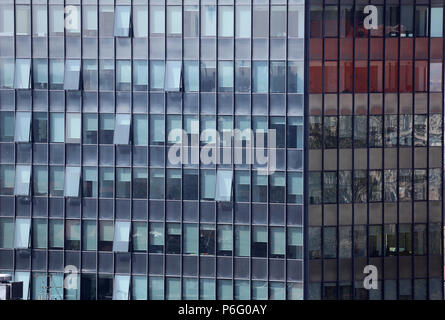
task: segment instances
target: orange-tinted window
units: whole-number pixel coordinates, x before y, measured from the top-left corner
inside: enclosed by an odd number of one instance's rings
[[[370,80],[370,89],[369,87],[370,92],[382,92],[383,90],[383,62],[381,61],[371,61],[370,64],[369,76]]]
[[[430,58],[433,59],[442,59],[443,57],[443,38],[431,38],[430,47]]]
[[[400,92],[412,92],[413,90],[413,62],[411,61],[400,61]]]
[[[400,44],[401,48],[400,49],[400,59],[403,60],[409,60],[413,59],[413,46],[414,42],[412,38],[402,38],[404,39],[400,39]]]
[[[397,61],[385,61],[385,92],[397,92],[398,86],[398,65]]]
[[[345,60],[349,60],[353,58],[353,40],[348,38],[346,38],[340,40],[340,59]]]
[[[388,38],[384,41],[386,41],[385,48],[385,59],[390,60],[397,60],[398,58],[398,38]]]
[[[428,51],[428,38],[416,38],[416,47],[415,52],[416,50],[415,58],[418,59],[428,59],[429,56]]]
[[[321,60],[323,56],[323,39],[321,38],[314,38],[310,39],[310,59],[313,60]]]
[[[367,92],[368,90],[368,62],[366,61],[356,61],[355,64],[355,92]]]
[[[427,91],[428,87],[428,61],[416,61],[415,64],[415,91],[418,92],[422,92]]]
[[[325,59],[328,60],[338,60],[338,38],[325,38]]]
[[[337,62],[331,61],[326,61],[325,64],[324,76],[325,78],[325,92],[330,93],[337,92],[338,90],[337,83],[338,77],[338,73]]]
[[[380,60],[384,58],[383,51],[383,39],[376,38],[372,38],[371,41],[371,48],[370,52],[371,56],[370,58],[373,60]]]
[[[366,38],[358,38],[356,39],[355,50],[355,59],[362,60],[367,60],[368,58],[368,39]]]
[[[313,93],[322,93],[323,78],[322,67],[322,61],[310,61],[309,70],[310,74],[309,75],[309,80],[310,92]]]
[[[339,91],[342,93],[351,93],[353,90],[353,62],[351,61],[340,61],[340,81],[339,85],[340,85]]]

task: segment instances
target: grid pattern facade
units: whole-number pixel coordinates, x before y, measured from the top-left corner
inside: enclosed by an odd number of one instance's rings
[[[300,0],[181,0],[115,0],[0,0],[0,272],[14,275],[15,280],[24,282],[24,299],[303,299],[303,213],[304,1]],[[230,130],[235,128],[257,131],[276,129],[276,149],[277,167],[276,172],[265,176],[258,174],[259,164],[173,164],[168,161],[168,150],[177,140],[168,136],[172,129],[184,129],[190,141],[206,129]],[[186,148],[192,155],[214,139],[210,138],[197,147]],[[72,286],[63,286],[68,273],[78,271],[78,277],[67,277]],[[220,180],[228,183],[226,190],[218,187]],[[241,149],[246,149],[251,141],[247,136]]]
[[[310,2],[307,34],[309,79],[306,123],[308,127],[307,196],[307,260],[307,299],[442,299],[443,283],[442,237],[443,113],[443,1],[354,1],[318,0]],[[363,280],[369,274],[363,272],[366,265],[374,265],[378,271],[378,290],[365,290]],[[375,29],[366,29],[363,24],[370,11],[364,13],[367,5],[373,5]]]

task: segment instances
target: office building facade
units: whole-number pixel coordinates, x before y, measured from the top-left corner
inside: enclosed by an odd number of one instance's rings
[[[303,299],[303,235],[304,215],[303,178],[305,79],[305,8],[303,0],[199,0],[82,0],[0,0],[0,273],[8,273],[24,283],[24,299],[90,300],[101,299],[131,300],[184,299]],[[201,133],[214,129],[221,134],[237,129],[268,133],[267,148],[263,155],[276,156],[276,167],[254,161],[210,163],[188,161],[210,145],[240,151],[242,160],[250,146],[260,150],[262,144],[250,134],[243,134],[238,148],[230,145],[231,140]],[[173,162],[176,153],[169,150],[182,142],[183,162]],[[179,136],[170,133],[181,128],[186,133]]]
[[[326,0],[322,1],[310,1],[309,29],[307,33],[309,78],[307,84],[308,95],[306,121],[309,130],[307,144],[307,241],[306,298],[312,299],[443,299],[443,250],[442,246],[443,206],[442,188],[443,180],[443,1],[344,1]],[[378,288],[367,290],[369,267],[377,271]]]

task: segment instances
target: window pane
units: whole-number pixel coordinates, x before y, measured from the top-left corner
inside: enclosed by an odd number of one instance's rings
[[[16,35],[30,35],[31,31],[31,21],[30,6],[28,5],[17,5],[15,15],[16,13]]]
[[[79,167],[66,167],[65,188],[65,196],[68,197],[78,197],[79,195],[80,178],[81,172],[81,168]]]
[[[15,66],[14,59],[0,59],[0,88],[13,88],[14,82],[14,68]],[[0,10],[1,12],[1,7]]]
[[[16,113],[15,134],[15,141],[18,142],[29,142],[30,140],[30,133],[31,117],[31,113],[29,112],[18,112]]]
[[[80,143],[81,141],[81,114],[79,113],[67,113],[66,116],[66,142],[69,143]]]
[[[147,223],[145,222],[133,222],[132,239],[134,240],[132,241],[133,247],[133,251],[147,251],[147,238],[148,232]]]
[[[133,90],[138,91],[146,91],[148,87],[148,61],[142,60],[134,60],[133,63]]]
[[[149,253],[163,253],[164,243],[164,227],[162,223],[150,223],[149,240]]]
[[[147,300],[147,280],[146,276],[133,276],[132,279],[132,300]]]
[[[252,256],[255,257],[267,257],[268,237],[267,227],[257,226],[253,226],[252,229]]]
[[[64,126],[64,114],[62,113],[51,113],[50,116],[50,142],[59,142],[63,143],[65,139],[64,135],[65,131]],[[74,127],[74,129],[79,129],[75,127]]]
[[[234,31],[234,11],[233,6],[220,6],[218,9],[218,36],[223,37],[233,37]]]
[[[250,175],[248,171],[235,171],[235,198],[237,202],[248,202],[250,197]]]
[[[167,9],[167,34],[170,35],[181,35],[182,33],[182,7],[180,6],[168,6]]]
[[[16,167],[15,184],[15,190],[14,194],[17,195],[28,196],[30,192],[30,184],[31,170],[31,166],[23,165],[17,165]]]
[[[164,199],[164,170],[162,169],[151,169],[150,172],[150,199]]]
[[[133,198],[140,199],[147,199],[148,189],[148,170],[145,168],[142,168],[138,169],[133,169]]]
[[[250,256],[250,233],[249,226],[235,226],[235,256]]]
[[[83,184],[83,197],[92,197],[96,198],[97,196],[98,180],[97,168],[85,167],[84,166],[83,171],[84,169],[82,178]]]
[[[0,6],[0,36],[13,36],[14,34],[14,6],[12,5],[8,5],[4,4]]]
[[[79,90],[80,75],[81,67],[81,61],[79,60],[66,60],[65,67],[65,72],[64,89],[67,90]]]
[[[84,220],[83,223],[82,238],[83,250],[92,251],[98,250],[97,249],[97,225],[96,221],[92,221]]]
[[[114,144],[118,144],[125,145],[129,144],[130,135],[131,115],[129,114],[116,114],[115,126],[114,135]]]
[[[115,9],[114,31],[114,36],[119,37],[127,37],[129,36],[130,26],[131,6],[116,6]]]
[[[200,225],[199,246],[199,251],[201,255],[215,255],[215,248],[216,238],[215,240],[216,234],[215,225],[206,224],[202,224]]]
[[[127,91],[131,90],[131,61],[127,60],[119,60],[117,61],[116,62],[116,70],[117,68],[116,77],[116,90],[121,91]]]
[[[253,92],[261,92],[263,93],[268,92],[268,69],[267,62],[258,61],[254,61],[253,64],[253,82],[252,86],[253,88]]]
[[[48,87],[48,61],[45,59],[33,59],[33,64],[32,68],[33,74],[33,83],[34,89],[47,89]]]
[[[236,6],[236,37],[239,38],[250,38],[251,34],[251,11],[250,6]]]
[[[129,298],[130,276],[119,275],[115,275],[113,289],[113,300],[129,300]]]
[[[165,14],[164,7],[162,6],[150,6],[150,32],[152,35],[155,34],[163,34],[165,29]]]
[[[117,178],[116,185],[116,197],[119,198],[130,198],[131,182],[131,169],[129,168],[117,168],[116,171]]]
[[[113,222],[111,221],[99,221],[99,251],[112,251],[113,247],[113,241],[114,229]]]
[[[270,230],[270,244],[269,253],[271,258],[284,258],[285,254],[285,243],[286,245],[285,236],[285,232],[283,227],[271,227]]]
[[[229,171],[219,170],[218,169],[216,182],[215,199],[217,201],[231,201],[232,189],[233,171]]]
[[[431,8],[431,37],[442,37],[443,35],[443,7],[435,7]]]
[[[179,169],[168,169],[167,172],[167,199],[172,200],[180,200],[181,198],[181,170]]]
[[[43,249],[47,248],[48,244],[48,230],[47,232],[48,223],[46,219],[33,219],[32,234],[32,247],[35,248]]]
[[[114,133],[115,124],[114,115],[112,114],[101,114],[100,117],[100,124],[99,143],[102,144],[111,144],[113,143]]]
[[[221,61],[219,62],[218,63],[218,90],[221,91],[233,91],[233,62],[231,61]],[[250,83],[250,78],[249,81]]]
[[[53,196],[58,196],[60,197],[64,195],[64,167],[58,167],[52,166],[54,167],[50,167],[50,195]]]
[[[182,67],[182,62],[180,61],[167,61],[166,65],[165,78],[165,91],[178,91],[181,89]]]
[[[68,250],[80,250],[81,230],[80,220],[66,220],[65,242],[65,249]]]
[[[16,59],[15,71],[14,88],[19,89],[30,89],[30,82],[31,60],[29,59]]]
[[[198,237],[199,237],[198,226],[197,224],[185,224],[183,225],[184,231],[184,243],[183,254],[193,255],[197,255],[198,253],[198,246],[199,242]]]
[[[150,89],[153,90],[163,90],[164,88],[164,65],[165,67],[164,61],[150,61]]]
[[[177,223],[167,223],[166,249],[166,253],[169,254],[180,254],[181,252],[181,224]]]
[[[201,9],[201,36],[216,36],[216,7],[214,6],[202,6]]]
[[[50,89],[59,90],[63,90],[64,86],[64,61],[60,59],[51,59],[50,62]]]
[[[99,197],[104,198],[112,198],[114,194],[114,173],[113,168],[100,168],[100,172]]]
[[[64,245],[64,221],[62,220],[50,220],[49,229],[49,248],[52,249],[63,249]]]

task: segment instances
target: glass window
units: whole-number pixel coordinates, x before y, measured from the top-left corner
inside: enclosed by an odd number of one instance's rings
[[[180,200],[181,198],[181,170],[179,169],[168,169],[167,172],[167,199],[172,200]]]
[[[49,248],[52,249],[63,249],[64,245],[64,221],[62,220],[58,220],[52,219],[50,220],[49,221]]]
[[[14,281],[17,282],[23,282],[23,300],[28,300],[29,296],[30,280],[31,273],[28,271],[16,271],[14,277]]]
[[[16,165],[15,186],[14,195],[28,196],[30,192],[30,186],[31,170],[31,166],[25,165]]]
[[[16,13],[15,11],[16,19],[16,35],[30,35],[31,33],[31,17],[30,6],[28,5],[16,5]]]
[[[287,196],[287,202],[292,203],[302,203],[303,199],[303,178],[302,173],[291,173],[289,172],[287,176],[288,181]]]
[[[64,171],[64,167],[58,166],[54,166],[50,167],[50,195],[53,196],[57,196],[62,197],[64,194],[64,180],[65,176]]]
[[[252,192],[253,202],[265,202],[267,201],[268,189],[267,190],[268,182],[268,176],[266,175],[260,174],[256,171],[253,172],[252,181]]]
[[[412,230],[412,225],[410,224],[400,224],[399,227],[399,255],[411,255],[412,253],[412,233],[411,228]]]
[[[48,138],[47,127],[48,126],[47,113],[41,112],[37,112],[39,113],[33,113],[33,122],[32,126],[33,134],[33,141],[36,142],[47,142]],[[1,121],[1,117],[2,113],[0,113],[0,119]],[[0,127],[0,132],[1,130],[1,125]]]
[[[131,10],[131,6],[116,6],[115,9],[114,31],[114,36],[119,37],[129,37],[130,35],[130,28]]]
[[[29,142],[30,140],[31,115],[31,113],[29,112],[16,112],[15,125],[15,141],[18,142]]]
[[[147,277],[145,276],[132,276],[132,284],[131,282],[132,287],[132,291],[131,296],[132,294],[132,300],[147,300]]]
[[[383,252],[382,247],[382,226],[369,226],[369,255],[372,257],[378,257],[382,256]]]
[[[53,300],[63,300],[63,290],[64,274],[62,273],[51,273],[50,276],[50,299]]]
[[[212,6],[204,5],[201,8],[201,36],[216,36],[216,6]]]
[[[62,28],[59,35],[63,36],[63,33],[65,30],[66,34],[80,35],[81,31],[81,16],[80,12],[81,8],[80,6],[67,6],[65,9],[62,5],[61,11],[62,15],[62,21],[59,21],[60,17],[57,18],[57,29]],[[56,31],[59,32],[59,30]]]
[[[338,118],[335,116],[324,117],[324,123],[325,143],[325,148],[336,148],[337,146],[337,134]]]
[[[166,300],[179,300],[181,297],[181,282],[180,278],[166,278]]]
[[[321,187],[322,189],[321,182],[321,173],[319,172],[310,172],[309,175],[309,203],[312,204],[319,204],[322,202],[321,193]]]
[[[323,246],[324,258],[327,259],[335,259],[337,256],[337,227],[324,227],[323,230]]]
[[[337,172],[324,172],[324,203],[336,203],[337,201]]]
[[[217,285],[218,292],[217,299],[220,300],[233,300],[233,292],[232,281],[230,280],[218,280]]]
[[[98,276],[97,287],[97,299],[100,300],[112,300],[113,294],[113,275],[103,274]]]
[[[427,172],[426,170],[422,170],[416,169],[418,170],[414,170],[414,200],[427,200]]]
[[[46,249],[48,246],[48,223],[47,219],[33,219],[32,232],[32,246],[33,248],[42,249]]]
[[[65,231],[65,249],[68,250],[80,250],[81,230],[80,220],[66,220]]]
[[[267,93],[268,91],[268,66],[266,61],[253,61],[253,80],[252,86],[253,92],[262,93]]]
[[[99,72],[100,90],[102,90],[106,91],[106,90],[110,91],[114,89],[115,80],[114,75],[114,68],[115,68],[114,64],[114,60],[99,60],[100,71]],[[127,73],[126,77],[131,79],[131,72],[129,76]]]
[[[235,171],[235,200],[238,202],[249,202],[250,196],[250,176],[249,171]]]
[[[2,4],[0,7],[0,36],[13,36],[14,34],[14,6],[12,5],[6,4]]]
[[[164,228],[162,223],[150,223],[149,240],[149,253],[163,253],[164,249]]]
[[[65,64],[64,85],[64,90],[79,90],[80,86],[79,85],[80,81],[81,61],[79,60],[66,60]]]
[[[65,65],[64,60],[60,59],[51,59],[50,62],[50,89],[57,90],[63,90],[64,86],[64,69]]]
[[[443,35],[443,7],[432,7],[431,10],[431,37],[442,37]]]
[[[439,168],[430,168],[429,171],[429,200],[441,200],[442,198],[442,188],[441,169]]]
[[[198,245],[199,244],[198,237],[199,232],[198,231],[198,225],[196,224],[183,224],[184,232],[183,254],[192,255],[197,255],[199,250]]]
[[[238,92],[250,92],[251,88],[251,66],[250,61],[236,61],[235,66],[235,91]],[[232,72],[231,70],[233,77],[233,69]]]
[[[218,64],[218,90],[224,92],[228,92],[233,91],[234,76],[233,73],[233,62],[231,61],[219,61]],[[250,82],[250,71],[249,73],[249,84]]]
[[[97,249],[97,222],[93,220],[84,220],[82,223],[82,240],[83,250],[92,251],[96,251]]]
[[[182,62],[180,61],[167,61],[166,65],[165,78],[165,83],[164,87],[165,91],[180,91],[180,90],[182,86]]]
[[[130,136],[131,115],[129,114],[116,114],[114,136],[113,141],[114,139],[114,144],[118,144],[125,145],[129,144]]]
[[[31,76],[30,78],[31,72],[30,74],[31,68],[31,60],[29,59],[16,59],[15,71],[14,86],[15,89],[29,89],[31,88],[30,84]]]
[[[98,88],[98,64],[97,60],[90,60],[84,59],[83,62],[82,72],[83,80],[82,85],[83,83],[83,89],[86,90],[97,90]]]
[[[3,142],[10,142],[14,141],[14,113],[12,112],[0,112],[0,141]]]
[[[136,91],[147,91],[148,87],[148,61],[144,60],[133,60],[133,90]],[[126,70],[120,70],[122,71],[120,72],[124,71]]]
[[[97,196],[98,180],[97,168],[93,167],[84,167],[83,170],[82,180],[83,186],[82,191],[83,189],[83,197],[91,197],[96,198]]]
[[[98,135],[98,121],[97,114],[85,114],[84,112],[83,117],[83,144],[97,144],[98,140],[97,141]]]
[[[18,218],[15,220],[14,239],[14,248],[19,249],[26,249],[29,247],[30,233],[31,223],[31,219],[27,218]]]
[[[302,149],[303,147],[303,140],[304,136],[303,129],[303,117],[288,117],[287,136],[287,147],[290,148],[297,148]]]
[[[131,75],[132,77],[131,68],[131,61],[129,60],[117,60],[116,63],[116,90],[121,91],[127,91],[131,90]]]
[[[113,222],[111,221],[99,221],[99,251],[112,251],[113,247],[113,241],[114,229]]]
[[[355,170],[354,173],[354,202],[362,202],[360,203],[366,202],[367,198],[367,172],[364,170]]]
[[[235,256],[250,256],[250,233],[249,226],[235,226]]]
[[[160,35],[164,34],[165,26],[165,11],[164,6],[150,6],[150,31],[151,35]]]
[[[162,277],[150,277],[149,280],[149,296],[150,300],[163,300],[164,298],[164,278]]]
[[[232,6],[219,6],[218,11],[218,36],[221,37],[233,37],[234,33],[234,7]],[[250,31],[250,26],[249,29]]]
[[[148,7],[145,5],[135,5],[134,7],[133,20],[133,25],[134,31],[133,29],[134,37],[137,38],[147,38],[148,36]]]
[[[164,170],[162,169],[151,169],[150,172],[150,199],[164,199]]]
[[[129,168],[117,168],[116,171],[117,180],[116,183],[116,197],[119,198],[130,198],[131,182],[131,169]]]
[[[114,135],[115,122],[114,115],[112,114],[100,114],[99,125],[100,123],[99,142],[101,144],[111,144],[113,143]]]
[[[34,89],[47,89],[48,87],[48,61],[45,59],[33,59],[33,63],[32,68],[33,74],[32,79],[33,77],[33,83]],[[1,82],[0,85],[1,87]]]
[[[283,227],[270,227],[270,241],[269,254],[271,258],[284,258],[285,254],[285,248],[286,244],[285,237],[285,232]]]
[[[216,234],[215,225],[211,224],[201,224],[200,226],[199,243],[199,250],[201,255],[215,255],[215,244],[216,238],[215,240]]]
[[[303,257],[303,229],[300,227],[291,227],[287,228],[287,258],[292,259],[302,259]]]
[[[282,203],[284,202],[285,194],[286,183],[285,174],[282,172],[275,172],[274,174],[270,176],[270,202],[273,203]]]
[[[235,280],[234,283],[234,299],[237,300],[250,300],[250,285],[248,280]]]
[[[45,166],[34,166],[32,176],[33,174],[33,194],[36,196],[46,196],[48,193],[48,168]]]
[[[322,139],[322,124],[321,117],[317,116],[310,116],[309,119],[309,143],[310,149],[321,149]],[[351,137],[352,135],[352,129],[351,131]],[[352,125],[352,120],[351,123]]]
[[[140,146],[144,146],[148,145],[148,120],[147,115],[134,115],[133,118],[133,141],[134,145]]]
[[[216,299],[215,294],[215,280],[213,279],[200,279],[200,300],[214,300]]]
[[[397,146],[397,129],[398,131],[397,115],[385,115],[384,123],[385,125],[385,146],[388,147],[392,147]]]
[[[14,59],[0,59],[0,88],[13,88],[14,82],[14,65],[15,67]]]
[[[286,10],[286,6],[279,6],[273,5],[269,8],[271,8],[270,17],[270,36],[273,37],[285,37],[286,35],[286,25],[287,25],[286,21],[287,17]]]
[[[68,197],[78,197],[79,195],[80,178],[81,172],[81,168],[79,167],[66,167],[65,188],[65,196]]]
[[[233,171],[218,170],[217,175],[216,181],[215,200],[218,201],[231,201],[232,189]]]
[[[199,35],[199,7],[197,6],[184,6],[184,37],[198,37]]]
[[[251,36],[251,10],[250,6],[236,6],[236,20],[235,24],[236,28],[236,37],[239,38],[250,38]]]
[[[414,145],[417,146],[425,146],[427,145],[428,123],[427,115],[414,115]]]
[[[150,118],[150,144],[153,145],[163,145],[165,140],[165,129],[164,116],[160,115],[151,115]]]
[[[268,286],[266,281],[252,281],[252,300],[267,300],[268,298]]]
[[[69,143],[80,143],[81,141],[81,114],[79,113],[67,113],[66,116],[66,142]]]
[[[186,92],[197,91],[199,90],[199,62],[197,61],[184,61],[184,89]]]
[[[127,221],[116,221],[115,223],[114,230],[114,234],[113,251],[116,252],[128,252],[129,247],[131,222]]]
[[[366,234],[366,226],[355,226],[354,229],[354,256],[357,257],[366,257],[367,253]]]
[[[197,300],[198,298],[198,279],[194,278],[183,278],[183,286],[182,288],[183,300]]]
[[[369,201],[372,202],[377,202],[382,201],[383,196],[382,195],[383,190],[382,177],[382,171],[378,170],[380,171],[370,171],[369,174]]]
[[[100,174],[99,193],[99,197],[104,198],[112,198],[114,194],[114,173],[113,168],[107,168],[101,167],[100,170]]]
[[[186,200],[197,200],[198,198],[199,191],[198,184],[199,178],[198,171],[196,170],[183,170],[183,199]]]
[[[399,172],[399,200],[402,201],[408,201],[412,200],[412,170],[408,169],[400,169]]]
[[[83,5],[82,7],[82,11],[83,35],[87,37],[92,37],[97,36],[98,21],[97,20],[97,6],[89,5]]]
[[[214,92],[216,87],[216,62],[214,61],[201,61],[200,79],[201,91],[206,92]]]
[[[366,116],[354,116],[354,147],[358,148],[367,146],[367,136],[368,138],[367,130],[368,124],[367,126],[367,121],[368,117]]]
[[[133,180],[132,178],[133,186],[133,198],[138,199],[147,199],[148,191],[148,170],[145,168],[140,168],[136,169],[137,168],[133,169]]]
[[[167,35],[171,36],[172,35],[181,35],[182,33],[182,7],[180,6],[168,6],[167,9]]]
[[[252,229],[252,257],[267,257],[267,250],[268,240],[267,227],[259,226],[253,226]],[[284,240],[283,238],[283,242],[284,244]]]
[[[217,232],[217,255],[222,256],[232,256],[233,246],[232,226],[230,225],[218,225]]]
[[[425,6],[415,6],[415,28],[416,36],[419,37],[428,37],[429,17],[429,8]]]
[[[384,175],[384,201],[387,202],[395,202],[397,199],[397,170],[385,170]]]
[[[288,92],[291,93],[303,93],[304,89],[304,63],[302,62],[293,62],[289,61],[288,64]]]
[[[64,134],[65,133],[64,114],[62,113],[50,113],[50,142],[59,142],[63,143],[65,139]],[[74,129],[79,129],[74,126],[73,130]]]
[[[286,65],[284,61],[271,61],[270,64],[270,91],[273,92],[285,92],[286,67]]]
[[[121,275],[115,275],[113,289],[113,300],[129,300],[130,277],[131,276]]]
[[[339,202],[342,203],[351,203],[352,201],[352,172],[350,171],[339,171],[339,178],[338,176],[339,184]]]
[[[380,116],[369,116],[369,146],[372,147],[382,147],[383,145],[383,131],[382,133],[383,125],[383,118]]]
[[[216,180],[215,172],[212,170],[201,170],[201,199],[206,200],[213,200],[215,196]]]
[[[169,254],[180,254],[181,252],[181,224],[177,223],[167,223],[167,227],[166,246],[166,253]]]
[[[13,248],[14,242],[14,220],[11,218],[0,218],[0,248],[11,249]]]

